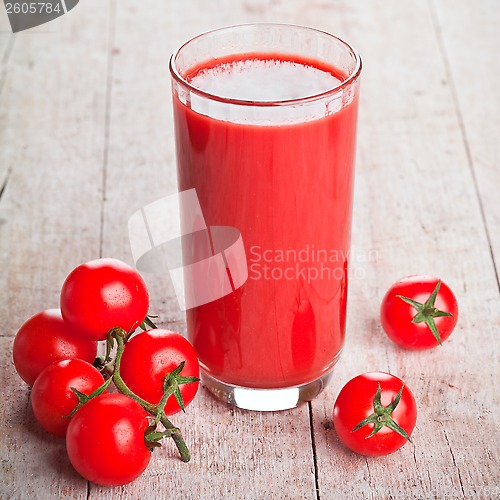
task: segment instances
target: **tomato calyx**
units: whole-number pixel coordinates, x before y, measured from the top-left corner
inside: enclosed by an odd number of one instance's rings
[[[152,319],[154,318],[158,318],[159,317],[147,314],[144,320],[139,326],[143,331],[145,331],[149,328],[156,329],[158,328]]]
[[[168,437],[175,439],[176,435],[181,432],[179,429],[168,424],[169,420],[165,412],[165,406],[169,397],[173,395],[184,413],[185,409],[184,401],[179,388],[180,385],[199,381],[198,377],[186,377],[179,375],[185,365],[185,361],[183,361],[173,370],[165,376],[164,385],[164,394],[157,406],[155,412],[156,415],[152,425],[147,428],[145,434],[145,442],[147,447],[152,451],[157,447],[161,446],[160,442],[163,438]],[[161,422],[165,429],[164,431],[158,431],[158,425]]]
[[[161,447],[161,441],[165,438],[173,438],[175,434],[180,432],[180,429],[176,428],[177,427],[168,428],[163,431],[159,431],[156,421],[153,424],[147,427],[144,433],[144,439],[146,447],[152,452],[153,452],[155,448]]]
[[[368,424],[373,424],[374,426],[370,434],[365,438],[367,439],[373,436],[385,426],[399,434],[410,442],[412,442],[410,437],[407,432],[392,419],[391,415],[399,404],[404,387],[404,385],[402,385],[394,400],[388,406],[384,407],[381,402],[381,387],[379,382],[373,402],[374,412],[356,425],[352,432],[356,431]]]
[[[88,395],[84,393],[73,387],[70,387],[70,389],[76,396],[78,400],[78,403],[69,415],[64,418],[72,418],[77,411],[79,409],[86,403],[92,399],[104,393],[112,381],[111,377],[110,379],[106,380],[103,384]]]
[[[180,391],[180,385],[197,382],[201,379],[197,377],[189,376],[185,377],[180,375],[187,361],[182,361],[177,368],[173,370],[165,377],[163,389],[164,390],[164,394],[158,406],[163,410],[168,398],[173,395],[182,411],[185,412],[184,400]]]
[[[442,345],[442,341],[433,318],[446,316],[453,317],[451,313],[437,309],[434,305],[441,285],[441,280],[438,281],[433,291],[425,303],[421,303],[410,298],[399,295],[395,296],[416,309],[417,313],[412,319],[412,323],[418,324],[419,323],[425,322],[428,327],[439,344]]]

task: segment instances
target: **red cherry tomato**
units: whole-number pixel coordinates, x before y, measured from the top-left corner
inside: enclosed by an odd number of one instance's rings
[[[446,284],[436,278],[428,276],[410,276],[400,280],[391,286],[383,298],[380,311],[381,323],[387,335],[396,343],[405,348],[417,350],[433,348],[445,341],[451,334],[457,322],[458,316],[458,305],[454,294]]]
[[[412,393],[402,380],[391,374],[379,372],[372,372],[360,375],[352,379],[343,387],[336,400],[333,413],[333,420],[336,432],[342,442],[353,451],[362,455],[373,456],[387,455],[398,450],[408,441],[415,426],[417,414],[416,402]]]
[[[96,357],[97,347],[97,342],[76,335],[74,329],[62,319],[60,309],[51,309],[41,312],[28,319],[21,327],[16,335],[13,346],[13,359],[16,370],[20,376],[31,387],[42,370],[54,362],[65,359],[78,358],[92,363]]]
[[[93,366],[85,361],[78,359],[58,361],[45,368],[36,379],[31,392],[31,402],[35,417],[44,429],[48,432],[61,437],[65,436],[70,420],[68,416],[78,404],[78,397],[69,389],[73,387],[87,396],[104,384],[104,379],[100,372]]]
[[[153,404],[158,404],[164,393],[163,389],[165,377],[185,360],[185,365],[180,373],[180,377],[199,377],[199,363],[194,349],[187,339],[178,333],[167,330],[157,329],[136,334],[126,343],[121,361],[120,372],[125,383],[132,391],[143,399]],[[200,382],[190,382],[179,386],[185,407],[194,399]],[[166,403],[165,410],[166,415],[172,415],[182,410],[174,397],[170,396]]]
[[[108,393],[92,399],[81,407],[72,418],[69,424],[66,435],[66,445],[69,458],[74,468],[86,479],[94,483],[105,486],[117,486],[126,484],[138,478],[149,464],[151,453],[145,443],[145,432],[149,425],[147,413],[136,401],[122,394]]]
[[[61,293],[61,309],[64,320],[80,331],[81,335],[96,340],[105,340],[108,331],[115,327],[121,327],[127,332],[135,330],[144,320],[147,314],[149,306],[149,296],[145,282],[137,271],[127,264],[119,260],[106,258],[94,260],[76,267],[68,276],[63,285]]]

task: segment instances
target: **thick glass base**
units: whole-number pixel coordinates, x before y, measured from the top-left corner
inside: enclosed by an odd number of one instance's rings
[[[333,367],[321,377],[308,383],[301,385],[283,388],[271,389],[248,388],[229,384],[222,382],[202,371],[202,380],[205,387],[220,400],[242,409],[258,411],[276,411],[290,409],[295,407],[304,402],[310,401],[322,392],[332,376]]]

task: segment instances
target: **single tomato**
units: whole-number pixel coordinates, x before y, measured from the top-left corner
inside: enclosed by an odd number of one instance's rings
[[[68,416],[79,403],[78,398],[71,388],[75,389],[88,396],[104,383],[104,378],[96,368],[87,362],[79,359],[72,359],[55,362],[44,369],[36,379],[31,392],[31,402],[35,418],[46,431],[57,436],[65,436],[70,420]]]
[[[404,348],[417,350],[433,348],[445,341],[451,334],[457,322],[458,316],[458,305],[455,296],[449,287],[439,279],[429,276],[417,275],[404,278],[393,284],[386,293],[382,301],[380,312],[381,323],[389,338]]]
[[[138,396],[152,404],[158,404],[164,393],[164,387],[165,377],[185,362],[184,366],[178,375],[180,383],[179,390],[185,407],[193,400],[198,390],[199,381],[188,381],[192,377],[199,378],[199,363],[194,349],[187,339],[178,333],[162,329],[154,329],[136,334],[126,343],[120,365],[120,373],[126,385]],[[165,408],[166,415],[171,415],[179,412],[181,408],[175,397],[169,396]],[[183,383],[184,378],[188,379]]]
[[[128,332],[133,331],[144,321],[148,312],[149,304],[149,296],[146,284],[140,274],[133,268],[127,264],[117,259],[104,258],[88,262],[77,267],[69,274],[62,287],[60,303],[63,318],[84,336],[96,340],[105,340],[108,331],[115,327],[119,327]]]
[[[97,342],[87,338],[80,337],[70,325],[63,320],[60,309],[49,309],[34,315],[23,324],[16,335],[13,346],[13,359],[16,370],[20,376],[31,387],[42,370],[54,362],[60,360],[78,358],[93,364],[97,351]]]
[[[81,407],[71,419],[66,434],[66,446],[70,461],[79,474],[89,481],[104,486],[118,486],[126,484],[134,480],[141,475],[148,465],[151,457],[151,452],[146,445],[145,438],[145,433],[149,425],[148,414],[136,401],[122,394],[108,393],[93,398]]]
[[[377,456],[390,454],[398,450],[409,440],[416,423],[417,413],[416,403],[412,393],[402,380],[391,374],[380,372],[371,372],[359,375],[348,382],[341,390],[334,404],[333,419],[336,432],[342,442],[349,448],[359,454],[370,456]]]

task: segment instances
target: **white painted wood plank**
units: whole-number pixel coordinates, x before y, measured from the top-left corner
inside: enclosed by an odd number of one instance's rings
[[[173,20],[168,21],[170,17],[168,7],[164,2],[155,2],[150,9],[138,9],[135,2],[122,2],[115,12],[116,18],[111,62],[110,93],[111,101],[108,122],[109,136],[106,160],[106,187],[103,224],[103,255],[120,258],[133,264],[128,234],[128,218],[139,208],[166,195],[177,191],[170,98],[170,84],[168,70]],[[158,322],[183,323],[184,316],[178,309],[168,276],[150,274],[145,276],[152,298],[151,313],[159,316]],[[150,39],[149,33],[155,33],[154,39]]]
[[[45,432],[36,422],[29,401],[29,391],[27,386],[15,373],[11,357],[12,347],[12,337],[0,337],[0,396],[2,400],[0,407],[0,498],[13,500],[59,498],[78,499],[87,499],[87,484],[73,469],[66,457],[64,439],[54,437]]]
[[[495,257],[497,272],[500,265],[500,205],[498,201],[498,191],[500,187],[500,100],[498,86],[500,79],[500,59],[498,26],[500,26],[500,3],[494,0],[482,0],[473,3],[444,0],[433,0],[437,28],[442,45],[443,57],[454,84],[452,89],[456,100],[457,114],[462,127],[462,134],[467,147],[468,157],[481,202],[485,220],[487,224],[492,253]]]
[[[171,420],[183,429],[193,457],[189,463],[183,463],[176,457],[176,451],[171,445],[154,453],[149,467],[141,477],[129,485],[111,490],[90,485],[90,498],[103,499],[121,498],[135,500],[145,491],[160,498],[184,498],[189,500],[230,498],[315,499],[314,477],[307,408],[281,413],[251,413],[229,408],[216,401],[203,389],[184,416],[174,415]],[[304,469],[304,454],[310,454],[310,464]]]
[[[477,492],[486,497],[494,494],[498,484],[498,428],[494,422],[498,411],[498,357],[492,342],[499,348],[495,329],[499,322],[498,292],[478,200],[475,193],[452,94],[429,7],[419,3],[385,2],[364,2],[345,10],[342,16],[325,15],[321,27],[331,31],[342,25],[348,39],[360,49],[364,62],[354,219],[353,260],[359,257],[370,262],[353,262],[347,338],[344,354],[336,370],[337,377],[331,387],[313,403],[321,498],[444,498],[470,498]],[[344,450],[331,427],[332,409],[335,398],[343,385],[355,375],[372,370],[389,371],[403,378],[415,394],[420,410],[414,437],[415,445],[408,445],[394,455],[381,459],[365,459]],[[426,273],[442,277],[456,292],[462,312],[457,330],[444,346],[431,352],[413,353],[400,350],[386,338],[379,324],[378,309],[384,293],[392,282],[404,275]]]
[[[0,26],[0,100],[2,96],[2,90],[4,85],[7,78],[8,69],[10,57],[12,53],[17,36],[15,34],[1,31],[1,23]]]
[[[11,356],[12,337],[27,318],[40,310],[58,306],[60,287],[66,275],[76,264],[95,257],[99,250],[105,94],[101,89],[105,87],[108,22],[107,11],[101,9],[101,16],[94,15],[101,2],[89,0],[78,6],[78,16],[66,15],[52,22],[50,31],[17,34],[14,50],[8,60],[8,71],[0,102],[0,164],[9,166],[10,174],[0,201],[0,320],[2,324],[0,369],[2,398],[0,427],[1,487],[0,497],[12,499],[39,498],[87,498],[87,482],[78,477],[64,457],[64,441],[52,439],[36,426],[28,401],[28,389],[13,371]]]
[[[9,69],[0,102],[0,139],[0,163],[10,170],[9,179],[0,201],[0,219],[6,222],[0,225],[0,255],[2,272],[0,278],[1,319],[9,335],[30,315],[41,309],[58,305],[60,287],[67,273],[78,263],[95,258],[99,250],[104,124],[106,67],[107,21],[106,11],[101,9],[102,16],[95,16],[96,3],[86,2],[73,15],[69,14],[53,21],[52,33],[18,33],[14,50],[9,61]]]
[[[3,49],[7,43],[12,33],[11,27],[8,18],[7,11],[4,5],[0,10],[0,53],[2,53]]]
[[[8,76],[9,66],[9,62],[15,45],[16,35],[12,33],[5,9],[0,6],[0,102],[3,97],[3,89]],[[6,162],[0,162],[0,198],[3,193],[10,171],[11,166]],[[6,126],[7,122],[0,113],[0,129]],[[0,142],[1,147],[4,144]]]

